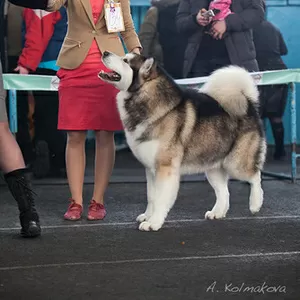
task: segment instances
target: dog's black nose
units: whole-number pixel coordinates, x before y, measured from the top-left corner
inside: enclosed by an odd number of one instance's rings
[[[105,57],[109,56],[109,52],[108,51],[104,51],[103,53],[103,57]]]

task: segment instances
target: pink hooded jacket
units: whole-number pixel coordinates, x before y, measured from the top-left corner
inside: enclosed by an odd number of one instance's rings
[[[214,21],[218,21],[223,20],[230,14],[231,14],[230,6],[232,1],[230,0],[215,0],[210,3],[209,9],[217,9],[221,11],[217,14],[215,16],[213,19]]]

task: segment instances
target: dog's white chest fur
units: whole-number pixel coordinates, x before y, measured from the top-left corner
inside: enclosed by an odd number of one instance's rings
[[[128,145],[135,156],[144,166],[152,170],[156,169],[155,168],[156,162],[156,157],[158,152],[159,146],[159,142],[156,140],[141,142],[138,140],[142,135],[147,128],[147,124],[141,124],[137,126],[135,130],[129,132],[125,127],[124,129]],[[121,119],[124,124],[128,116],[126,110],[124,106],[124,100],[130,96],[127,92],[120,92],[117,96],[117,104]]]

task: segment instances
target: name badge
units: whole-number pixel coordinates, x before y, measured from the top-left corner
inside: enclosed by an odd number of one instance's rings
[[[111,0],[109,0],[105,5],[105,19],[108,32],[109,33],[113,33],[125,31],[123,16],[121,5],[120,3],[117,3]]]

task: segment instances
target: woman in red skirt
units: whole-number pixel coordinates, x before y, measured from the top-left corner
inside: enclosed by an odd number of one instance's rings
[[[124,28],[120,33],[128,51],[139,53],[141,47],[132,22],[129,0],[122,0],[106,2],[106,0],[56,0],[49,0],[47,11],[58,10],[62,5],[66,5],[68,13],[68,31],[58,59],[59,70],[57,75],[60,79],[59,94],[60,99],[58,128],[68,132],[68,139],[66,151],[66,161],[68,180],[71,193],[71,202],[64,218],[70,220],[77,220],[81,218],[83,210],[83,187],[85,168],[85,143],[87,130],[94,130],[96,138],[95,174],[93,195],[88,211],[88,220],[99,220],[104,218],[106,214],[104,206],[104,195],[113,169],[115,153],[114,142],[114,131],[123,130],[116,106],[116,95],[118,91],[110,85],[105,83],[98,78],[99,70],[107,70],[101,61],[101,54],[106,50],[121,55],[125,54],[118,32],[108,33],[104,9],[108,3],[110,7],[121,6]]]

